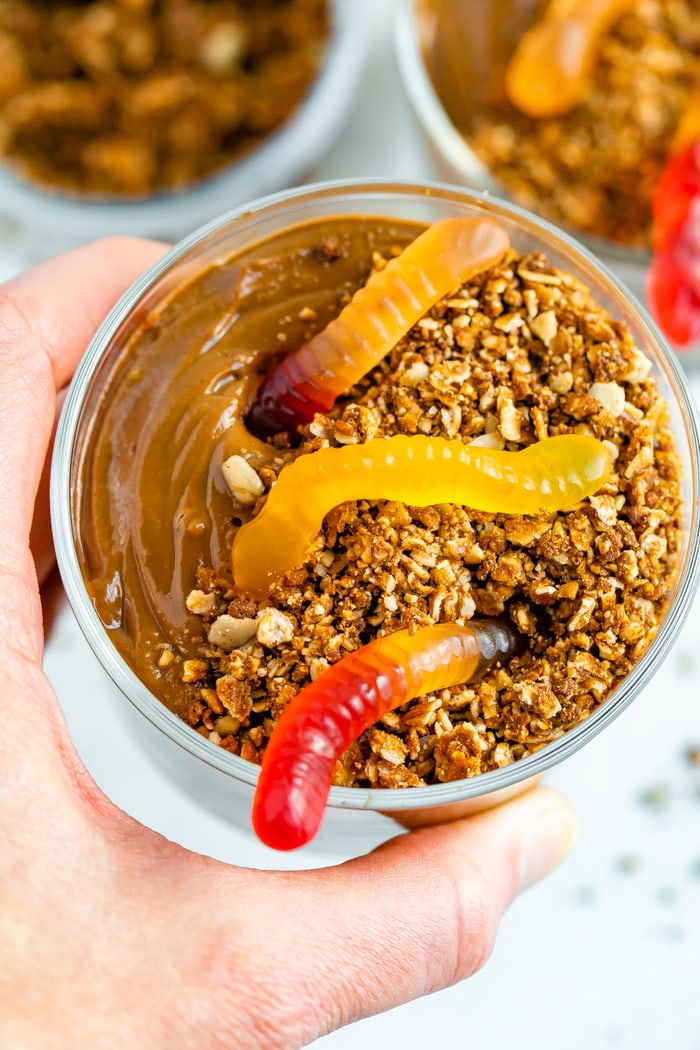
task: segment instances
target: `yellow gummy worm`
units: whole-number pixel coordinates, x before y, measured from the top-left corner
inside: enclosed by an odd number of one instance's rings
[[[339,395],[349,389],[381,360],[434,304],[468,280],[499,262],[508,250],[510,242],[505,229],[491,219],[468,217],[454,217],[437,221],[420,234],[380,271],[373,273],[338,316],[308,342],[282,360],[263,381],[247,417],[247,425],[261,437],[311,421],[315,413],[327,411]]]
[[[582,435],[554,436],[513,453],[435,437],[400,435],[363,444],[323,449],[301,456],[283,468],[260,513],[237,532],[232,551],[234,581],[238,589],[262,600],[288,570],[304,562],[308,546],[319,532],[324,516],[337,504],[356,499],[389,499],[417,506],[456,502],[482,511],[532,515],[555,512],[593,494],[605,483],[610,471],[610,457],[604,445],[595,438]]]
[[[539,118],[564,114],[575,108],[584,98],[589,85],[598,40],[621,16],[634,6],[637,0],[551,0],[543,18],[524,33],[508,65],[505,77],[505,90],[512,104],[528,116]]]
[[[462,283],[499,262],[509,249],[509,239],[504,229],[491,219],[458,218],[439,220],[425,230],[382,270],[372,275],[335,320],[308,343],[299,356],[308,359],[308,372],[338,393],[346,390],[378,363],[411,327],[429,308]]]

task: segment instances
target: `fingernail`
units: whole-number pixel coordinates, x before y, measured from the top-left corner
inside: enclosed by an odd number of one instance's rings
[[[549,810],[536,819],[527,832],[521,852],[519,874],[519,893],[540,880],[556,868],[566,856],[576,840],[578,833],[578,821],[571,810],[563,805]]]

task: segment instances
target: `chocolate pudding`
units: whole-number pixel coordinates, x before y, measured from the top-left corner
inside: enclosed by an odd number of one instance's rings
[[[202,649],[202,622],[184,604],[201,565],[228,569],[233,529],[251,516],[251,509],[234,508],[221,475],[221,465],[234,451],[246,457],[256,469],[272,461],[283,463],[290,453],[255,439],[241,422],[268,362],[324,326],[363,282],[371,270],[373,253],[398,251],[420,228],[412,223],[343,220],[306,225],[275,238],[273,246],[257,245],[237,258],[197,275],[145,320],[132,339],[106,393],[83,460],[80,506],[80,555],[94,605],[114,644],[152,691],[175,713],[184,714],[192,692],[180,679],[182,669],[162,663],[164,647],[195,655]]]

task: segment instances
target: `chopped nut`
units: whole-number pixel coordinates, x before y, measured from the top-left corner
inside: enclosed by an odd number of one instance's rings
[[[505,448],[505,438],[496,432],[492,432],[479,435],[467,443],[470,445],[489,448],[501,450]]]
[[[452,781],[476,775],[480,772],[482,750],[478,732],[471,723],[461,723],[449,731],[442,734],[436,742],[434,751],[435,763],[435,774],[438,780],[443,782]]]
[[[591,385],[589,392],[590,396],[594,397],[606,409],[615,417],[620,416],[624,410],[626,398],[624,390],[617,382],[596,382]]]
[[[295,633],[295,624],[292,618],[275,608],[265,608],[258,616],[257,623],[257,640],[266,647],[275,647],[291,641]]]
[[[568,622],[567,629],[571,632],[580,630],[587,625],[596,606],[596,601],[594,597],[590,596],[583,596],[578,603],[578,607],[575,613]]]
[[[225,736],[236,733],[238,731],[240,724],[240,720],[230,715],[226,715],[216,720],[215,725],[215,730],[222,738]]]
[[[620,378],[627,382],[640,383],[646,378],[652,367],[652,363],[650,359],[637,348],[635,347],[631,356],[629,365],[622,374]]]
[[[246,506],[254,504],[264,491],[264,486],[258,474],[241,455],[231,455],[222,465],[222,471],[225,483],[235,501],[242,506]]]
[[[520,682],[514,684],[513,688],[521,703],[533,708],[539,714],[546,718],[551,718],[561,710],[561,703],[551,689],[542,683],[534,682]]]
[[[199,51],[200,59],[205,68],[215,74],[226,74],[236,67],[241,61],[247,46],[246,35],[243,26],[237,22],[223,21],[215,25],[211,31],[202,39]]]
[[[399,381],[405,386],[414,387],[425,381],[429,375],[429,370],[428,365],[424,362],[414,362],[401,376]]]
[[[515,407],[511,395],[504,391],[498,396],[499,425],[502,436],[507,441],[512,441],[516,442],[520,441],[522,434],[522,416]]]
[[[214,612],[218,605],[217,595],[213,593],[207,593],[199,589],[193,589],[186,598],[186,606],[189,611],[197,615],[205,617]]]
[[[182,680],[187,683],[200,681],[206,678],[209,672],[209,665],[206,661],[198,659],[188,659],[183,662],[183,669]]]
[[[521,317],[517,314],[504,314],[494,320],[494,327],[499,330],[505,332],[513,332],[523,323]]]
[[[618,516],[615,500],[612,496],[606,495],[589,497],[589,502],[596,512],[598,519],[603,526],[608,527],[614,525],[617,520]]]
[[[321,657],[316,657],[311,660],[309,666],[309,671],[312,682],[330,666],[327,660]]]
[[[224,613],[214,621],[208,631],[208,639],[211,644],[219,647],[226,651],[230,651],[241,646],[256,634],[257,623],[255,619],[249,618],[237,618]]]
[[[158,660],[158,666],[163,669],[171,665],[175,659],[175,655],[172,649],[168,647],[163,649]]]
[[[571,371],[563,371],[552,375],[548,381],[548,385],[555,393],[562,394],[568,393],[573,388],[573,375]]]
[[[374,752],[393,765],[401,765],[404,761],[407,755],[408,751],[406,744],[398,737],[393,734],[377,729],[373,729],[370,734],[369,739],[370,746]]]
[[[547,346],[551,343],[558,331],[558,324],[556,315],[553,310],[545,310],[532,319],[529,323],[533,334],[542,340]]]
[[[241,723],[246,721],[252,707],[252,702],[249,685],[229,675],[225,675],[218,679],[216,685],[216,693],[229,714],[237,723],[236,730]]]

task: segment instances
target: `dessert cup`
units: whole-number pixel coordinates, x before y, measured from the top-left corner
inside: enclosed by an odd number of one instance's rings
[[[98,330],[78,368],[63,410],[56,439],[51,486],[54,538],[60,571],[76,620],[105,671],[118,686],[137,733],[154,758],[183,789],[238,826],[248,827],[250,807],[259,767],[210,743],[173,714],[150,692],[114,647],[93,605],[82,574],[79,516],[81,463],[104,390],[132,334],[157,305],[203,268],[301,223],[332,216],[378,216],[427,223],[449,216],[493,217],[506,229],[516,251],[542,250],[553,265],[574,275],[589,287],[596,301],[629,328],[639,349],[651,360],[657,386],[669,405],[671,422],[683,471],[683,529],[673,593],[660,628],[634,668],[590,716],[556,740],[511,765],[463,780],[405,789],[332,788],[322,831],[326,840],[360,833],[370,814],[383,813],[408,826],[452,819],[492,806],[530,786],[542,773],[571,756],[612,722],[646,686],[666,656],[688,612],[697,582],[700,563],[698,496],[700,449],[695,409],[677,362],[642,309],[610,272],[566,234],[512,205],[451,186],[365,181],[325,184],[271,196],[224,215],[176,245],[124,295]]]
[[[511,196],[508,190],[473,151],[445,106],[432,76],[426,56],[432,45],[433,24],[429,17],[430,0],[407,0],[398,6],[395,27],[395,43],[397,59],[405,90],[424,136],[439,176],[447,181],[509,200]],[[650,251],[624,245],[571,228],[567,230],[607,263],[641,301],[645,302],[645,278],[651,258]],[[460,52],[465,64],[485,77],[490,65],[489,49],[493,47],[494,15],[477,3],[466,3],[459,8],[462,21],[453,29],[463,42]],[[674,349],[684,369],[696,369],[700,364],[700,345]],[[522,20],[524,12],[517,10],[515,15]],[[460,112],[457,102],[452,114]]]
[[[100,236],[128,234],[176,239],[229,208],[240,205],[254,198],[283,189],[305,178],[332,145],[350,111],[363,68],[366,51],[365,19],[366,0],[330,0],[331,28],[327,53],[317,76],[306,95],[291,117],[258,145],[212,175],[186,187],[135,198],[101,198],[42,188],[24,181],[8,167],[0,165],[0,203],[7,216],[57,242],[59,248]]]

